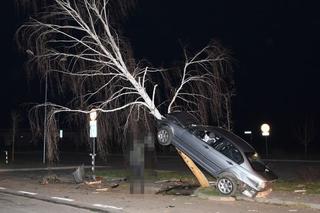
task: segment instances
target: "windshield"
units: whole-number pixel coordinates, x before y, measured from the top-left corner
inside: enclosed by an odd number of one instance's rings
[[[249,161],[253,169],[259,172],[264,172],[266,167],[264,163],[261,160],[259,156],[256,152],[246,152],[245,154]]]

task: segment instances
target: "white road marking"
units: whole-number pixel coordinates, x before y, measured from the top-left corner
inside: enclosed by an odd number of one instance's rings
[[[124,208],[109,205],[95,204],[93,204],[93,206],[98,207],[105,208],[109,208],[118,210],[122,210]]]
[[[65,201],[72,202],[75,200],[67,198],[59,197],[50,197],[53,199]]]
[[[18,191],[19,193],[31,195],[37,195],[37,193],[25,191]]]
[[[7,188],[1,187],[0,186],[0,190],[5,190]]]

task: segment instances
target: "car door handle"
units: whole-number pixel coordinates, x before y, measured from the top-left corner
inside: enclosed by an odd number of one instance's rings
[[[226,161],[228,164],[233,165],[233,163],[229,161]]]
[[[205,145],[203,146],[207,149],[209,149],[209,147]]]

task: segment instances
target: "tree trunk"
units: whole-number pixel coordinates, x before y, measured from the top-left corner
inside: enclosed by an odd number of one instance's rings
[[[193,174],[194,174],[201,186],[202,187],[209,187],[209,183],[207,179],[200,169],[199,169],[191,159],[181,151],[178,148],[177,150],[179,154],[187,165]]]

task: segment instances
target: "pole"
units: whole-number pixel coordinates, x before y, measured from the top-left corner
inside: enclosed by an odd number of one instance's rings
[[[45,81],[45,106],[44,104],[45,109],[44,116],[44,128],[43,132],[44,130],[43,137],[43,164],[47,163],[46,162],[46,150],[47,134],[47,87],[48,79],[47,74],[46,72]]]
[[[97,138],[97,119],[96,121],[97,116],[97,112],[94,110],[93,109],[90,113],[90,120],[89,124],[90,130],[90,138],[92,138],[92,153],[90,154],[91,158],[92,168],[92,177],[95,181],[96,180],[95,173],[95,161],[96,151],[96,147],[95,143],[96,143],[95,139]]]
[[[92,141],[92,154],[90,154],[92,158],[92,163],[91,161],[92,165],[92,169],[91,167],[92,171],[92,178],[95,180],[96,179],[95,174],[95,158],[96,154],[95,147],[95,139],[93,136]]]
[[[268,158],[268,149],[267,136],[265,136],[265,140],[266,150],[266,158]]]
[[[6,149],[5,154],[5,162],[7,165],[9,161],[8,160],[8,151]]]

